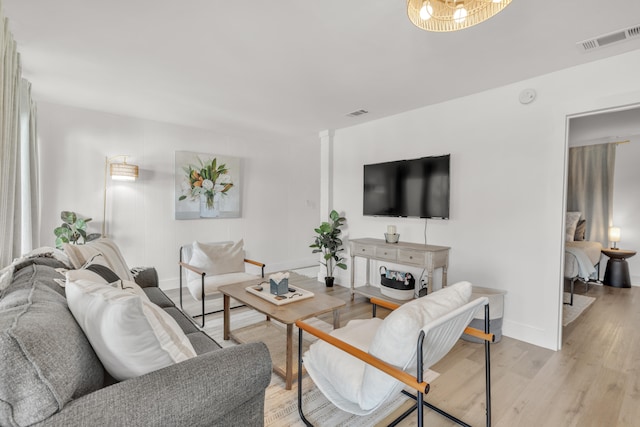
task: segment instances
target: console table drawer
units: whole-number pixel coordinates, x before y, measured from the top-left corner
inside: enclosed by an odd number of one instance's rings
[[[353,252],[356,256],[373,257],[375,256],[375,247],[371,246],[361,245],[352,243],[353,247]]]
[[[375,253],[377,258],[391,261],[396,261],[397,257],[397,250],[395,249],[391,249],[384,247],[376,247],[375,249]]]
[[[399,263],[413,264],[421,266],[426,264],[426,259],[425,259],[428,255],[423,252],[408,250],[399,249],[397,258]]]

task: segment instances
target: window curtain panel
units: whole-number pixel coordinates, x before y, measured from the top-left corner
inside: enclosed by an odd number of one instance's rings
[[[569,148],[567,203],[567,212],[578,211],[582,213],[582,218],[586,219],[586,225],[585,239],[592,241],[599,241],[604,247],[608,247],[608,229],[611,225],[613,205],[613,191],[616,147],[616,143],[610,143]]]
[[[35,106],[31,98],[30,84],[21,78],[21,70],[20,59],[16,44],[9,30],[8,21],[0,11],[0,154],[0,237],[0,268],[10,264],[13,259],[39,245],[39,199],[37,141]]]

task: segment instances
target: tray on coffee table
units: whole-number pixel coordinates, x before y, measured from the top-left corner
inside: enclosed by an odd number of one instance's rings
[[[315,293],[297,287],[289,286],[289,289],[294,291],[280,296],[271,294],[267,283],[245,287],[247,291],[264,299],[275,305],[283,305],[302,300],[313,297]]]

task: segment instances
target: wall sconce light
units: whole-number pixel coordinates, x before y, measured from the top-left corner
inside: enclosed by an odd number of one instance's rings
[[[106,224],[107,220],[106,216],[107,194],[107,180],[108,172],[113,180],[128,181],[134,181],[138,178],[139,170],[138,166],[126,162],[127,155],[119,155],[109,158],[110,157],[105,157],[104,179],[103,210],[102,237],[106,237]],[[111,161],[122,158],[123,158],[122,163],[113,162]]]
[[[616,247],[616,243],[621,241],[620,240],[621,236],[621,231],[619,227],[610,227],[608,231],[608,237],[610,242],[613,242],[613,247],[610,249],[615,249],[613,250],[620,249]]]

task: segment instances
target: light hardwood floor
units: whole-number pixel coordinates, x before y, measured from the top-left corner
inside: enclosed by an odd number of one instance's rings
[[[596,301],[575,321],[563,329],[563,350],[555,352],[506,337],[491,347],[493,427],[533,426],[640,426],[640,335],[636,326],[640,323],[640,288],[622,289],[591,285],[586,295],[596,297]],[[474,426],[484,426],[484,358],[482,345],[460,341],[452,351],[432,369],[440,373],[440,377],[433,383],[430,392],[426,397],[428,401],[448,411]],[[342,324],[353,318],[366,318],[371,316],[371,307],[366,298],[358,296],[350,303],[348,289],[343,287],[325,288],[322,283],[309,290],[326,293],[349,301],[347,307],[340,311]],[[425,425],[436,427],[456,425],[427,409],[425,413]],[[415,425],[415,415],[403,422],[401,426]],[[388,312],[380,308],[377,315],[384,317]],[[577,284],[578,293],[584,293],[583,284]],[[331,323],[331,314],[319,317]]]

